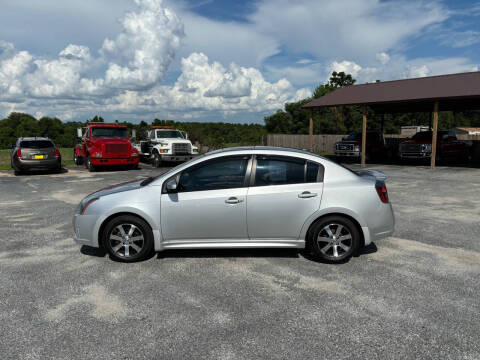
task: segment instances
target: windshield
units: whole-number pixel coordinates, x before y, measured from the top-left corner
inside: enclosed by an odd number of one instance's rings
[[[99,128],[92,128],[92,137],[97,138],[127,138],[128,136],[128,130],[125,128],[103,128],[97,127]]]
[[[39,149],[55,147],[51,141],[45,140],[34,140],[32,141],[21,141],[20,146],[20,148],[32,148]]]
[[[184,138],[181,132],[176,130],[157,130],[157,138],[178,138],[182,139]]]
[[[361,141],[362,135],[361,133],[354,133],[349,135],[343,140],[354,141]]]

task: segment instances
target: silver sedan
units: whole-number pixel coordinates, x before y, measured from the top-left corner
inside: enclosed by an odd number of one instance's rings
[[[342,262],[371,242],[392,234],[394,230],[394,217],[384,180],[384,174],[371,170],[355,172],[327,159],[305,151],[270,147],[249,147],[218,150],[196,158],[159,176],[108,187],[91,194],[82,200],[74,214],[74,238],[77,243],[105,249],[113,259],[128,262],[144,259],[154,251],[170,249],[218,248],[306,248],[318,259],[329,262]]]

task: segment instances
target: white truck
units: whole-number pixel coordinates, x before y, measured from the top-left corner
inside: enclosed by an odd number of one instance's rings
[[[147,133],[147,140],[143,141],[134,145],[134,147],[139,151],[140,159],[149,159],[153,167],[160,167],[163,162],[184,162],[189,160],[198,155],[198,148],[193,146],[186,133],[175,129],[169,126],[151,126],[150,130]]]

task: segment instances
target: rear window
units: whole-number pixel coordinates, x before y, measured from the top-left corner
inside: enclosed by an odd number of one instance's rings
[[[51,141],[45,140],[29,140],[27,141],[21,141],[20,146],[20,148],[33,148],[37,149],[48,148],[54,147],[54,145]]]

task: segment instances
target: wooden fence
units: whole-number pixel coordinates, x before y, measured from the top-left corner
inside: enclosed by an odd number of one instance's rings
[[[267,145],[270,146],[287,147],[301,149],[309,149],[309,135],[275,134],[267,134]],[[334,144],[347,135],[328,135],[313,135],[313,151],[317,153],[333,154]],[[404,135],[398,134],[384,134],[388,146],[398,149],[398,144],[408,138]],[[480,135],[457,135],[459,140],[466,140],[475,141],[474,148],[480,148]]]

